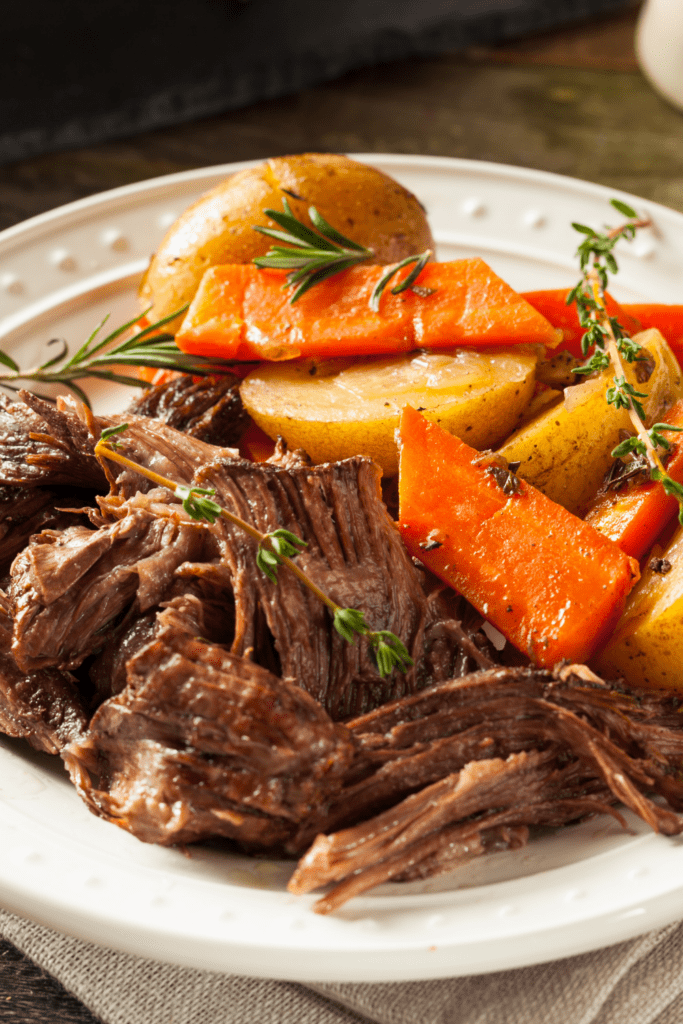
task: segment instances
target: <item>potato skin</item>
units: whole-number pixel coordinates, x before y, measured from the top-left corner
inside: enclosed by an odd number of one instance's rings
[[[655,565],[659,557],[669,562],[670,570],[664,575],[655,569],[650,561],[644,566],[642,576],[629,596],[623,615],[605,649],[595,661],[595,668],[608,679],[623,677],[630,686],[650,688],[669,688],[683,692],[683,528],[679,526],[666,550],[653,549]]]
[[[565,403],[548,409],[516,431],[499,450],[511,462],[522,462],[518,474],[556,502],[577,515],[582,515],[602,483],[605,473],[613,461],[611,453],[621,438],[621,431],[631,432],[632,425],[627,411],[605,403],[605,390],[612,384],[613,372],[605,370],[601,376],[588,379],[578,386],[582,393],[582,401],[571,407]],[[651,329],[634,337],[652,357],[653,367],[646,389],[649,397],[643,399],[648,425],[658,420],[673,403],[683,396],[683,382],[680,369],[668,344],[659,331]],[[636,364],[628,364],[626,377],[637,389],[641,387],[635,374]]]
[[[377,264],[389,264],[434,246],[425,214],[416,198],[392,178],[375,169],[338,154],[309,154],[272,158],[257,167],[239,171],[194,202],[170,228],[153,258],[139,288],[144,307],[153,306],[149,317],[160,318],[187,304],[193,297],[205,269],[221,263],[247,263],[268,250],[273,240],[251,229],[253,225],[275,226],[262,212],[267,208],[281,209],[283,196],[287,198],[295,215],[310,224],[306,209],[312,205],[339,231],[374,252]]]

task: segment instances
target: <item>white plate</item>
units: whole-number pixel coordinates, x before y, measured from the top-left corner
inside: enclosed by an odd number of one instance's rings
[[[195,848],[187,858],[181,852],[148,846],[88,813],[67,780],[58,760],[33,753],[24,743],[3,738],[0,745],[0,899],[5,908],[72,935],[133,953],[194,967],[295,980],[387,981],[481,973],[546,961],[618,942],[683,916],[683,842],[651,834],[634,818],[634,834],[624,834],[611,819],[600,819],[560,831],[515,853],[499,854],[441,878],[409,886],[387,885],[353,901],[333,917],[319,917],[310,910],[314,897],[293,898],[284,889],[291,865]],[[107,192],[40,216],[0,234],[0,343],[22,361],[36,358],[47,340],[60,334],[77,344],[107,311],[114,325],[135,314],[135,282],[169,223],[197,196],[242,164],[183,173]],[[390,173],[419,196],[427,208],[442,258],[480,254],[517,289],[563,287],[576,280],[572,219],[598,225],[617,216],[608,205],[612,190],[554,175],[477,162],[371,154],[361,158]],[[622,249],[622,266],[615,293],[621,299],[679,302],[683,268],[683,216],[652,203],[621,196],[653,217],[655,228]],[[100,407],[121,405],[121,388],[97,394]]]

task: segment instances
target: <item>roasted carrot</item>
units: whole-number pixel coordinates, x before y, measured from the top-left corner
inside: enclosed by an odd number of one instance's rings
[[[257,269],[253,264],[218,266],[207,270],[175,341],[184,352],[233,359],[285,360],[302,356],[325,357],[395,353],[422,347],[485,346],[538,343],[553,347],[559,336],[549,322],[503,281],[480,259],[464,259],[446,263],[428,263],[417,280],[418,293],[410,289],[393,296],[389,285],[381,296],[379,313],[370,308],[371,294],[386,267],[356,266],[318,283],[291,305],[292,288],[283,288],[285,271]]]
[[[543,290],[521,293],[528,303],[555,327],[563,332],[563,339],[553,352],[568,351],[578,359],[584,359],[580,343],[585,330],[580,325],[576,304],[566,305],[566,299],[570,289]],[[606,298],[606,307],[609,316],[615,316],[630,335],[643,329],[637,316],[627,311],[634,308],[621,306],[607,293]]]
[[[651,304],[626,304],[622,306],[624,312],[640,321],[642,329],[657,328],[667,341],[674,352],[679,362],[683,365],[683,305]]]
[[[403,412],[400,425],[401,448],[399,481],[400,531],[408,550],[440,578],[462,593],[510,642],[540,666],[550,667],[560,660],[586,661],[609,634],[621,613],[628,593],[639,576],[638,564],[611,541],[522,480],[511,478],[495,461],[495,456],[484,456],[408,407]]]
[[[678,507],[677,498],[666,495],[661,484],[650,480],[637,482],[628,479],[619,490],[607,490],[595,498],[584,518],[595,528],[615,542],[623,551],[632,557],[640,560],[676,514]],[[676,482],[683,483],[683,434],[662,431],[663,436],[673,445],[673,453],[666,465],[667,472]],[[662,418],[662,422],[666,422],[675,427],[683,427],[683,400],[679,400]]]

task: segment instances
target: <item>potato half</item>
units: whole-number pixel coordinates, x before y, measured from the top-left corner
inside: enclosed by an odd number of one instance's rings
[[[389,264],[434,246],[424,211],[415,197],[398,183],[380,171],[341,155],[316,153],[269,159],[259,166],[239,171],[193,203],[170,228],[152,259],[139,289],[143,305],[152,306],[151,316],[161,319],[192,300],[205,269],[216,264],[249,262],[267,251],[273,240],[253,230],[254,225],[276,227],[263,212],[267,208],[282,210],[282,198],[287,198],[295,215],[310,225],[307,210],[312,205],[341,233],[374,252],[376,264]]]
[[[596,663],[598,670],[607,678],[623,677],[631,685],[657,688],[662,687],[683,690],[683,528],[679,528],[665,551],[656,558],[652,559],[628,598],[625,610],[612,638]],[[661,572],[663,559],[665,572]]]
[[[359,454],[373,458],[388,476],[398,471],[398,453],[395,434],[402,408],[411,405],[479,450],[493,445],[511,430],[533,394],[537,353],[535,348],[518,346],[484,352],[466,349],[362,359],[340,359],[321,362],[298,360],[282,363],[262,364],[247,376],[241,386],[242,402],[258,425],[273,439],[281,435],[291,447],[305,449],[315,462],[333,461]]]
[[[609,370],[600,375],[566,390],[563,404],[545,411],[510,437],[499,451],[508,461],[520,463],[519,475],[573,513],[580,515],[597,492],[612,461],[611,452],[620,440],[622,431],[633,432],[627,411],[606,403],[605,394],[614,379]],[[638,364],[630,364],[627,369],[630,382],[641,392],[647,392],[648,397],[642,400],[650,425],[683,394],[680,369],[667,343],[659,331],[652,329],[635,336],[652,358],[652,371],[646,383],[640,383],[635,375]]]

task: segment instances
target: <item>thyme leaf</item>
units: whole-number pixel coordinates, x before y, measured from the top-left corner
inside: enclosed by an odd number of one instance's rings
[[[215,493],[215,489],[207,489],[195,487],[189,487],[177,484],[175,492],[181,500],[184,510],[195,520],[204,520],[212,524],[220,517],[221,507],[211,499]]]
[[[263,542],[259,546],[257,556],[257,565],[273,583],[277,583],[277,568],[282,564],[284,558],[292,558],[299,554],[301,550],[308,545],[306,541],[286,529],[281,528],[264,535],[266,541],[270,541],[270,547],[266,547]]]
[[[406,647],[396,635],[386,630],[372,631],[368,625],[362,612],[352,608],[337,608],[333,620],[334,627],[348,643],[354,644],[356,635],[368,638],[379,675],[383,677],[390,675],[394,668],[404,672],[414,663]]]

